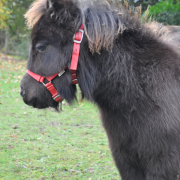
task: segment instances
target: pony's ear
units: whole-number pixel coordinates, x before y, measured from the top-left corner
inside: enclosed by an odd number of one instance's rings
[[[80,12],[80,11],[76,4],[71,0],[47,0],[47,8],[48,14],[52,20],[56,21],[59,24],[63,24],[65,25],[74,19],[79,16]]]
[[[47,9],[48,9],[52,8],[53,4],[51,0],[47,0]]]
[[[60,9],[65,9],[66,2],[63,0],[47,0],[47,9],[50,10],[58,11]]]

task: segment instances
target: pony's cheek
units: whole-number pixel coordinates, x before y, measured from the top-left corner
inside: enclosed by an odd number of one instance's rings
[[[61,98],[65,100],[70,104],[76,99],[76,85],[73,85],[72,82],[72,74],[68,71],[70,70],[66,70],[64,74],[62,76],[58,77],[58,75],[54,80],[53,78],[52,83],[60,96],[61,96]]]

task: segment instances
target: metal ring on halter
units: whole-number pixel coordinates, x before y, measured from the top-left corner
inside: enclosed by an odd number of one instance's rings
[[[42,83],[45,87],[46,84],[43,82]],[[47,82],[49,83],[50,82],[51,84],[51,81]]]
[[[82,33],[81,40],[80,41],[76,40],[75,41],[75,37],[76,33],[73,38],[74,42],[80,44],[82,42],[84,31],[80,29],[76,30]]]
[[[52,99],[56,100],[56,98],[60,97],[59,93],[57,96]]]

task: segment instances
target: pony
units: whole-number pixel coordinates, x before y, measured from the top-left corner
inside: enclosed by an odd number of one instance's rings
[[[138,13],[115,3],[109,3],[105,1],[92,1],[54,0],[36,0],[25,15],[28,26],[32,28],[30,53],[27,64],[28,71],[21,80],[21,95],[25,103],[38,109],[50,107],[57,109],[59,103],[64,99],[70,104],[76,99],[76,86],[74,82],[78,82],[83,98],[95,103],[99,109],[103,126],[107,134],[110,149],[117,168],[120,174],[122,180],[175,180],[179,179],[180,169],[180,56],[179,49],[166,35],[166,33],[156,33],[138,18]],[[75,55],[77,61],[74,70],[71,66]]]

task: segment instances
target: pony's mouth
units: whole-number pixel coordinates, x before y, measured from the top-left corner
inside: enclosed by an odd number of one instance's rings
[[[57,112],[58,111],[58,107],[59,103],[50,98],[51,99],[50,101],[46,99],[38,100],[40,99],[36,97],[32,97],[30,100],[27,95],[27,93],[26,95],[24,91],[24,94],[22,90],[21,89],[20,95],[21,95],[24,102],[26,104],[35,108],[42,109],[44,109],[50,107],[54,108]]]
[[[33,98],[29,101],[27,101],[24,97],[23,100],[25,104],[26,102],[26,104],[35,108],[42,109],[47,108],[50,106],[45,103],[42,103],[38,102],[37,98]]]

